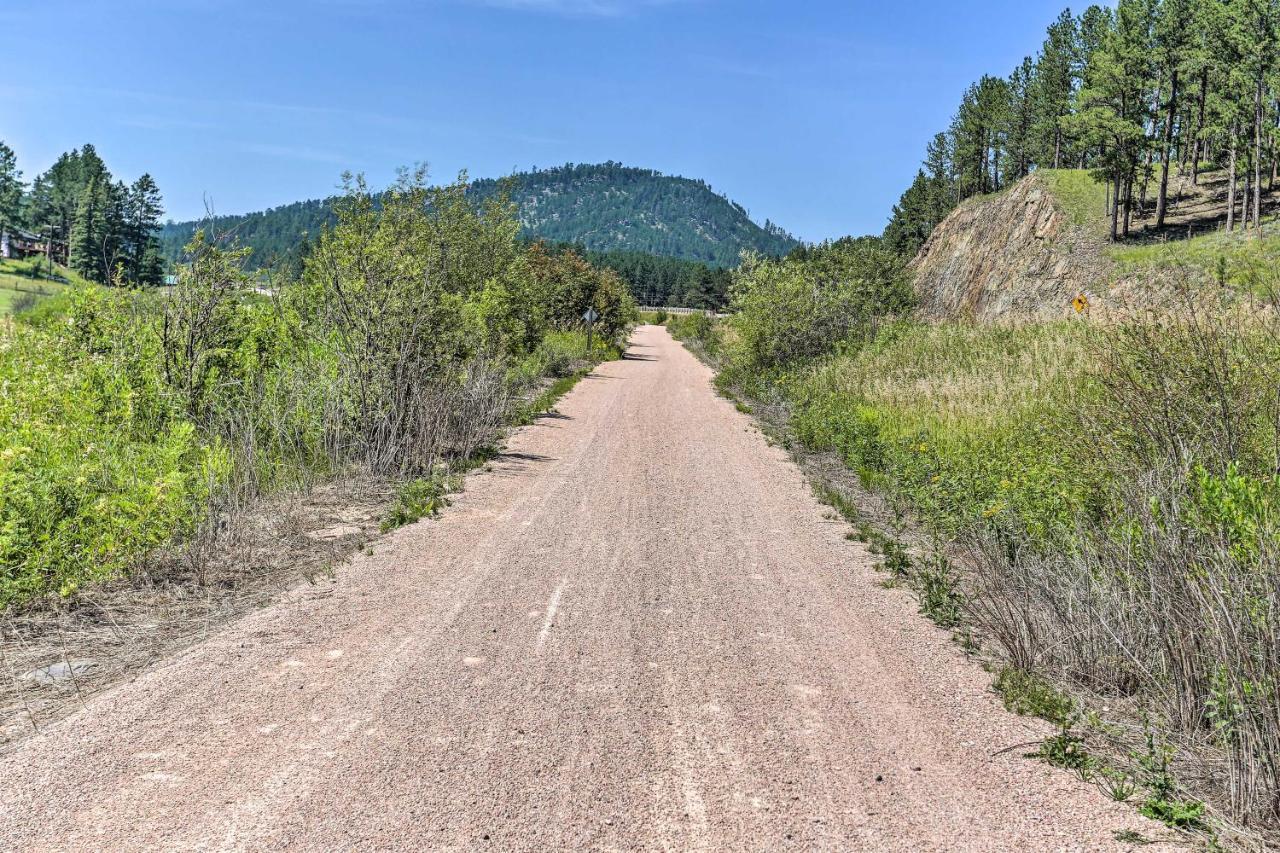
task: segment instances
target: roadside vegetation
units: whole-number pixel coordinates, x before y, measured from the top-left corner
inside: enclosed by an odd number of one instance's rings
[[[50,269],[42,259],[16,260],[0,259],[0,316],[21,312],[34,307],[45,298],[59,294],[70,284],[85,282],[82,278],[69,270],[54,264],[50,276]]]
[[[384,193],[372,193],[359,178],[349,180],[333,226],[321,233],[300,277],[271,280],[245,272],[246,254],[199,233],[188,247],[173,293],[108,288],[79,281],[0,325],[0,552],[0,607],[16,607],[51,595],[72,596],[85,585],[126,572],[150,551],[217,533],[219,517],[258,498],[357,471],[402,483],[392,525],[436,511],[459,473],[483,456],[505,425],[528,415],[546,383],[578,375],[585,364],[614,355],[635,309],[622,280],[570,253],[553,255],[519,242],[513,208],[499,196],[479,210],[467,199],[465,182],[429,189],[424,172],[414,171]],[[588,354],[580,317],[590,305],[598,312],[595,350]]]
[[[1273,307],[1260,309],[1186,274],[1177,307],[1104,327],[1084,318],[1016,326],[914,321],[905,279],[874,239],[812,249],[782,261],[748,260],[734,276],[735,313],[725,322],[667,321],[673,332],[719,354],[721,388],[751,409],[785,412],[785,440],[803,453],[836,455],[870,493],[883,495],[931,546],[909,555],[892,533],[869,528],[854,501],[826,486],[823,498],[857,526],[853,534],[883,556],[887,584],[910,586],[926,614],[970,649],[993,655],[1009,706],[1046,717],[1062,729],[1042,755],[1134,800],[1147,813],[1182,829],[1206,829],[1210,815],[1255,839],[1280,827],[1280,505],[1280,323]],[[1272,291],[1280,281],[1257,264],[1255,292]]]

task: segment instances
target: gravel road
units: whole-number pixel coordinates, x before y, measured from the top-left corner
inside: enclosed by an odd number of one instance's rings
[[[0,848],[5,850],[194,849],[591,849],[1120,850],[1116,830],[1155,831],[1128,805],[1109,802],[1093,787],[1006,748],[1042,737],[1048,728],[1003,711],[985,673],[919,616],[907,592],[880,588],[872,559],[817,502],[794,465],[710,386],[711,373],[658,327],[640,327],[626,359],[601,366],[562,401],[558,413],[516,433],[490,471],[477,473],[443,517],[401,529],[340,570],[333,584],[302,587],[159,667],[90,700],[83,709],[0,758]]]

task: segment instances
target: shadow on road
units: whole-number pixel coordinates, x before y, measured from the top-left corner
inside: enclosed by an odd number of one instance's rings
[[[497,454],[494,458],[495,460],[506,461],[543,462],[555,461],[555,458],[540,454],[525,453],[517,452],[503,452]]]

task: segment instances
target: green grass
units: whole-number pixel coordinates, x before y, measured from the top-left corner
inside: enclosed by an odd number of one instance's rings
[[[1041,169],[1036,172],[1056,198],[1074,225],[1081,226],[1095,225],[1101,231],[1106,228],[1106,186],[1095,179],[1088,170],[1065,169]]]
[[[54,270],[55,280],[46,279],[46,267],[33,259],[24,261],[12,260],[0,260],[0,316],[10,314],[14,305],[24,292],[35,294],[37,298],[58,295],[71,283],[82,283],[83,279],[66,269],[55,265]]]
[[[1008,665],[1000,671],[993,687],[1001,696],[1006,708],[1019,715],[1040,717],[1060,726],[1068,725],[1075,714],[1075,704],[1071,698],[1055,688],[1039,675],[1021,670]]]
[[[1217,231],[1179,240],[1165,242],[1111,246],[1105,251],[1117,264],[1121,274],[1135,274],[1152,271],[1188,271],[1198,279],[1269,296],[1267,284],[1272,277],[1271,273],[1280,265],[1280,235],[1271,221],[1270,228],[1264,220],[1264,236],[1260,239],[1253,233]]]
[[[838,358],[788,384],[787,393],[794,401],[793,425],[798,439],[810,449],[835,451],[871,486],[884,487],[911,500],[928,522],[948,533],[970,522],[1014,513],[1046,538],[1088,503],[1098,474],[1087,459],[1080,459],[1058,413],[1073,411],[1085,393],[1083,378],[1094,355],[1096,328],[1081,322],[1065,322],[1019,327],[986,327],[960,323],[932,325],[904,324],[889,329],[857,354]]]

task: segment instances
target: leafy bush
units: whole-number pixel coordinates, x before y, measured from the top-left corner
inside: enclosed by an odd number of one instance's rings
[[[399,524],[442,507],[451,481],[436,476],[488,448],[503,425],[521,416],[543,377],[575,378],[592,361],[616,356],[619,339],[634,317],[634,306],[616,274],[595,269],[573,254],[550,257],[519,242],[511,207],[498,197],[478,212],[467,198],[465,182],[430,190],[418,171],[377,197],[352,178],[333,227],[323,232],[300,281],[285,279],[264,293],[265,277],[245,274],[246,252],[228,250],[199,232],[188,246],[177,286],[166,296],[76,284],[0,330],[0,608],[125,572],[149,551],[186,538],[206,516],[271,491],[308,482],[354,465],[407,480],[388,523]],[[601,315],[590,352],[580,315],[589,305]]]
[[[857,344],[869,337],[881,317],[905,310],[911,303],[910,289],[901,272],[901,260],[874,238],[859,238],[798,252],[781,261],[747,255],[735,275],[732,290],[736,339],[727,370],[733,375],[773,372],[805,363]]]
[[[129,567],[141,553],[169,541],[175,533],[191,529],[200,518],[210,493],[227,476],[228,456],[216,443],[204,442],[167,395],[159,367],[158,340],[152,328],[134,323],[125,297],[85,285],[59,298],[65,320],[46,333],[19,324],[0,329],[0,484],[0,608],[52,590],[69,596],[83,582],[107,578]]]
[[[673,315],[668,319],[667,328],[673,337],[696,348],[705,356],[715,359],[720,353],[723,342],[723,330],[720,323],[702,312],[682,315]]]

